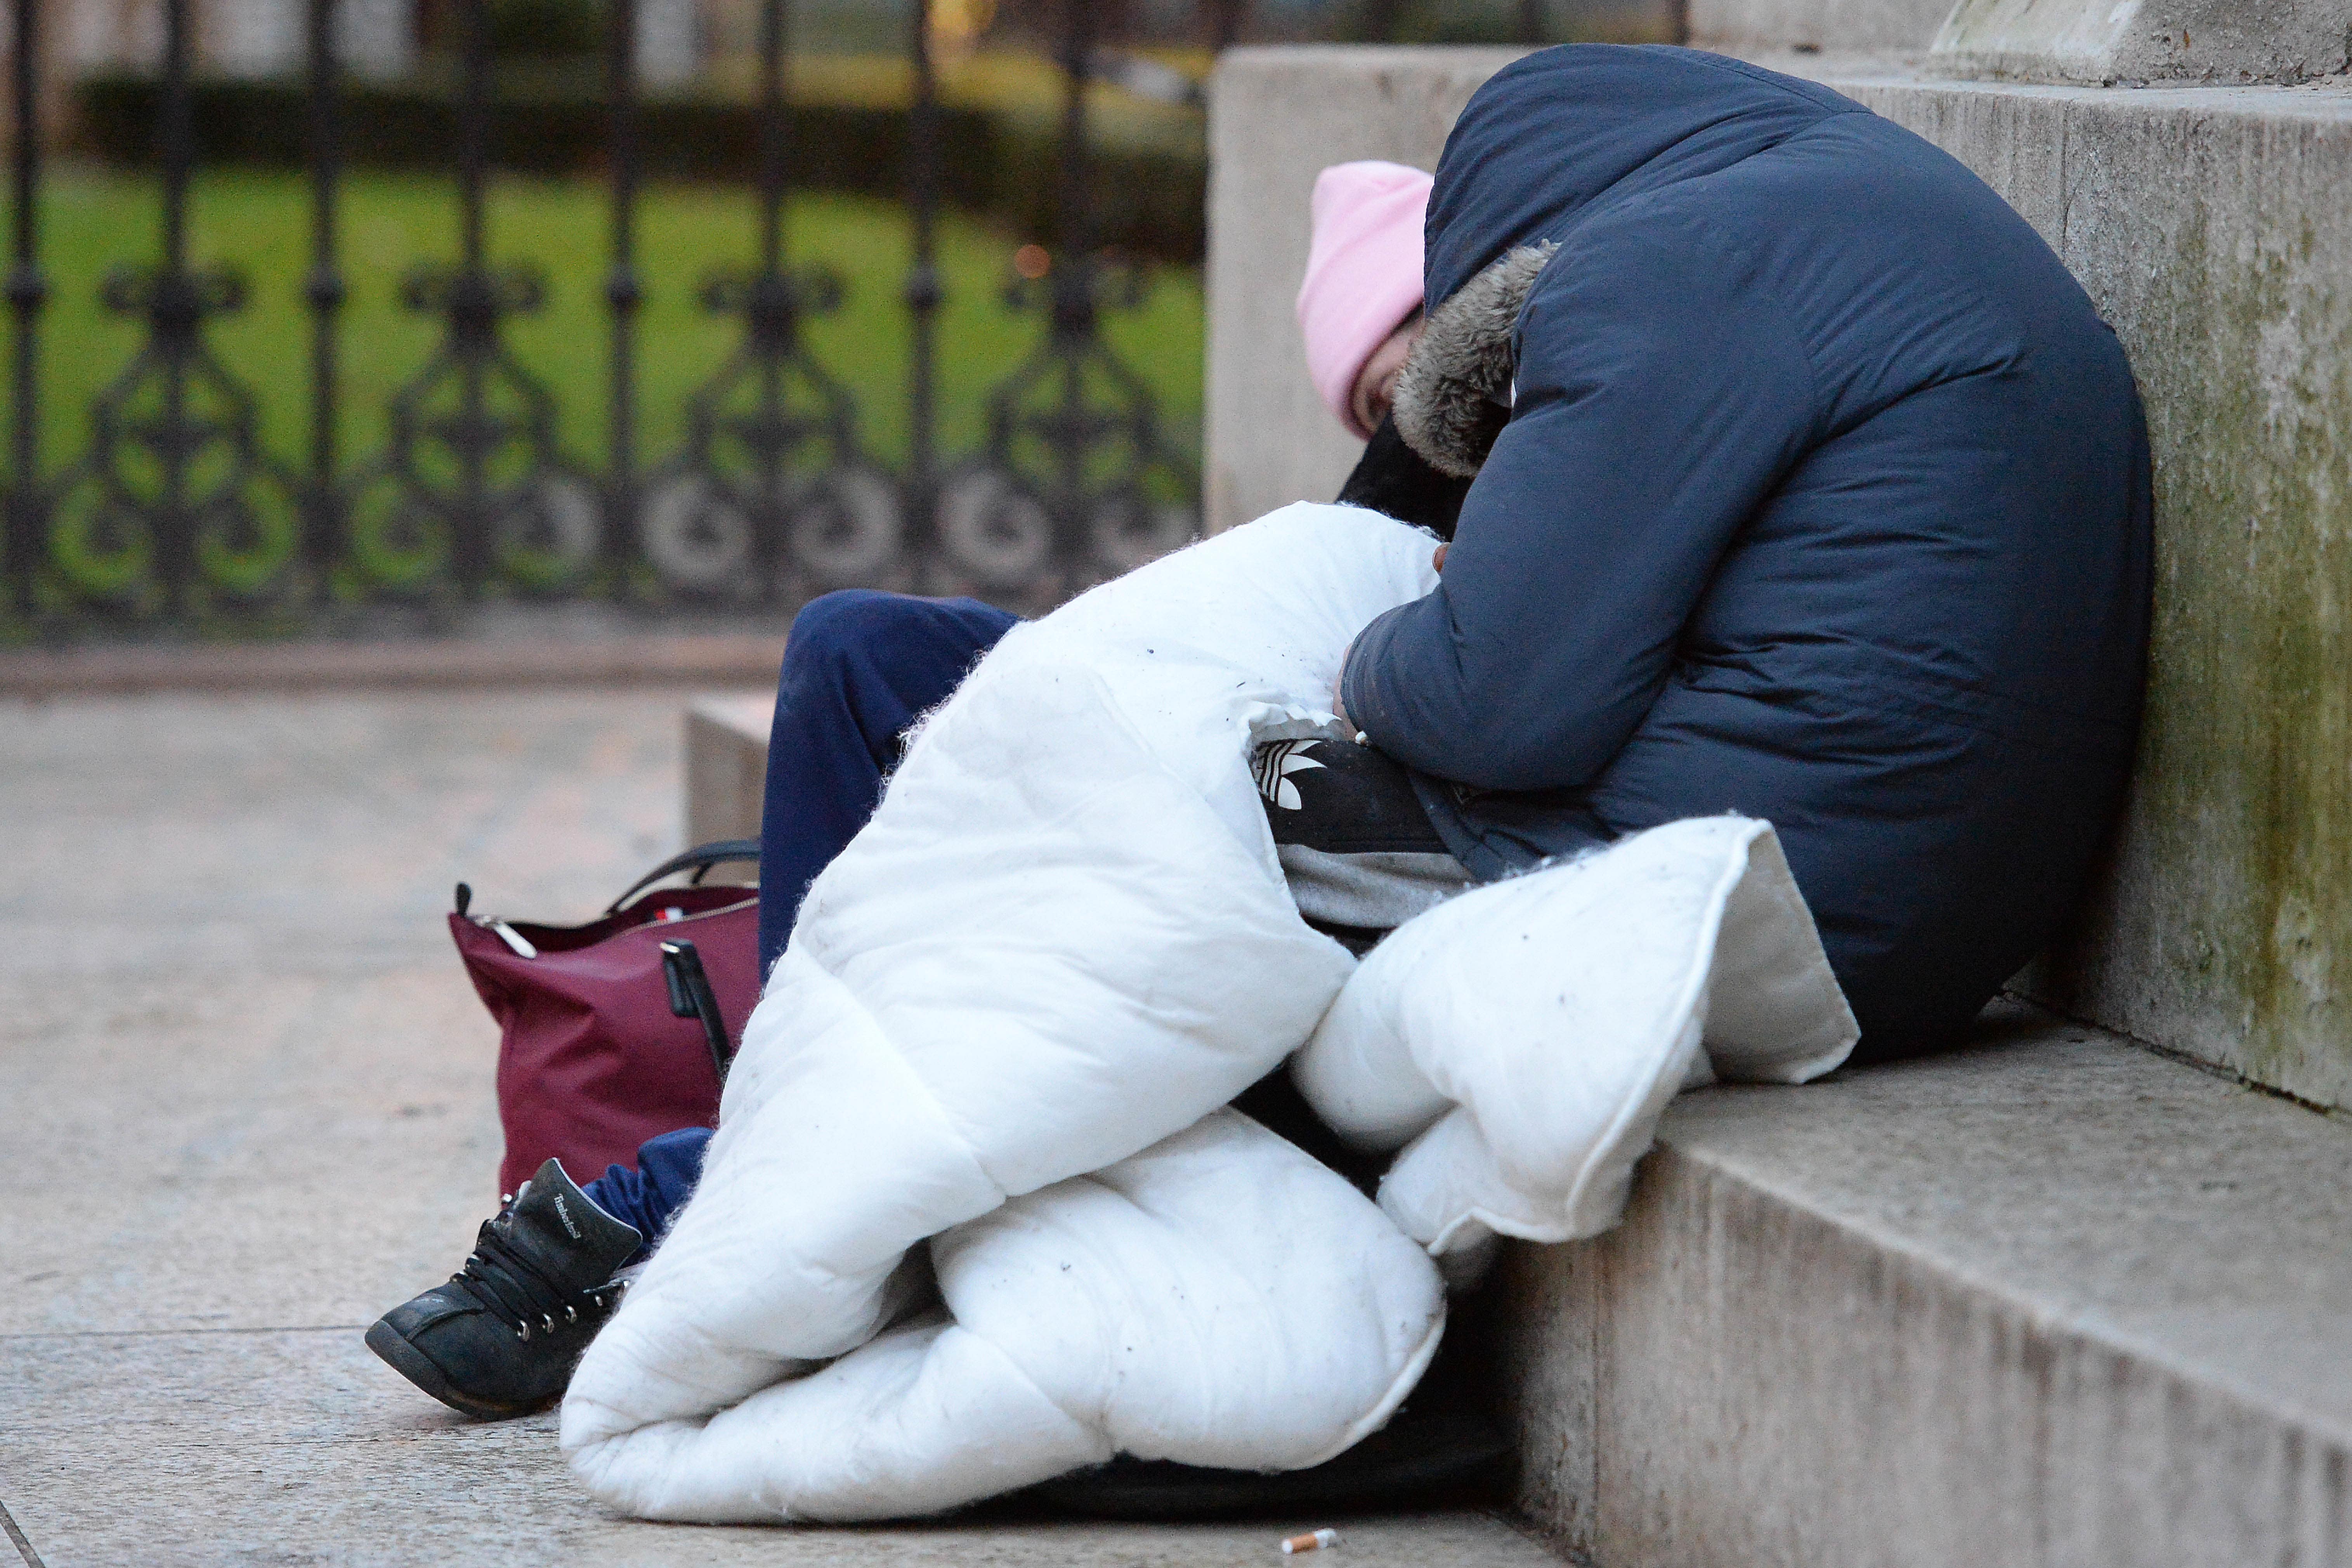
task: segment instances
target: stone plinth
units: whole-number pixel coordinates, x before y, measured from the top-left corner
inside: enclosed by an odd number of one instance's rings
[[[2352,0],[1961,0],[1934,40],[1932,68],[1938,75],[2090,83],[2189,79],[2218,84],[2295,83],[2341,73],[2352,58]]]
[[[1450,126],[1478,85],[1521,50],[1331,47],[1233,49],[1222,57],[1211,87],[1208,295],[1209,336],[1205,469],[1207,528],[1213,532],[1297,500],[1332,500],[1362,449],[1321,404],[1307,378],[1293,303],[1308,249],[1308,196],[1318,171],[1333,163],[1373,157],[1433,169]]]
[[[2155,457],[2158,581],[2147,719],[2132,803],[2112,872],[2038,990],[2068,1010],[2324,1103],[2352,1106],[2352,87],[2111,90],[1885,81],[1832,84],[1953,153],[1992,184],[2048,238],[2121,335],[2144,391]]]
[[[1844,55],[1917,55],[1927,50],[1950,9],[1950,0],[1689,0],[1686,9],[1687,37],[1694,46],[1738,55],[1792,50]]]

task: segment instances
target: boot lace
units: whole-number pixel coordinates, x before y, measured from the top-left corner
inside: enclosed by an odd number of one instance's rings
[[[575,1324],[580,1321],[579,1307],[583,1301],[601,1313],[625,1286],[617,1280],[574,1294],[566,1292],[500,1235],[494,1221],[485,1221],[478,1233],[476,1247],[452,1279],[527,1342],[537,1333],[552,1333],[561,1323]]]

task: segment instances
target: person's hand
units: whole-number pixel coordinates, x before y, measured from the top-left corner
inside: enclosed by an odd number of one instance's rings
[[[1432,569],[1442,575],[1450,544],[1442,542],[1437,547],[1433,556]]]

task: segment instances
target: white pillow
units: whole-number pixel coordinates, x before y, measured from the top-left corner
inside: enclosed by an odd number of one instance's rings
[[[1321,1117],[1360,1148],[1404,1150],[1381,1185],[1381,1208],[1434,1254],[1480,1259],[1496,1234],[1549,1242],[1591,1237],[1622,1215],[1633,1164],[1650,1145],[1662,1108],[1679,1089],[1712,1077],[1796,1084],[1832,1069],[1848,1055],[1859,1033],[1769,823],[1727,816],[1667,824],[1589,855],[1468,892],[1402,926],[1367,957],[1292,1066],[1296,1082]]]

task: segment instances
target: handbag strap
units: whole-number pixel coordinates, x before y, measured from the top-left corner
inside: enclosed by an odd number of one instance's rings
[[[723,1090],[735,1049],[729,1038],[718,1002],[694,942],[681,939],[660,942],[671,1013],[677,1017],[698,1017],[701,1025],[718,1080]]]
[[[719,864],[746,860],[757,862],[761,855],[761,845],[758,839],[732,839],[715,841],[690,848],[674,857],[639,879],[607,908],[607,916],[620,912],[637,893],[666,878],[683,870],[693,869],[692,883],[698,885],[709,869]]]

